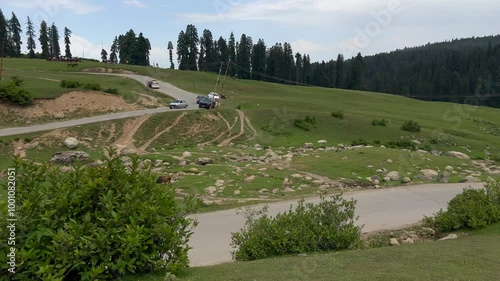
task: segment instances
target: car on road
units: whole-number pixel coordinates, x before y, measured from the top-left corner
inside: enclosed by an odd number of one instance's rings
[[[196,99],[196,103],[199,104],[200,100],[201,99],[206,97],[204,96],[197,96]]]
[[[217,102],[220,98],[219,94],[214,92],[210,92],[208,95],[209,98],[212,98],[216,100]]]
[[[172,109],[177,108],[175,109],[183,108],[187,108],[188,106],[188,104],[186,100],[179,99],[169,104],[169,108]]]
[[[198,105],[199,103],[199,108],[203,108],[210,109],[215,107],[215,102],[211,99],[209,97],[205,97],[205,96],[200,99]]]
[[[150,80],[146,82],[146,83],[149,88],[155,89],[159,89],[160,87],[159,82],[156,80]]]

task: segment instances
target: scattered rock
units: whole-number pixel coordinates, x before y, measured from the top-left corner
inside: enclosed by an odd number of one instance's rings
[[[390,245],[394,246],[398,246],[400,245],[397,239],[395,238],[391,238],[390,241]]]
[[[481,182],[481,180],[471,175],[467,176],[464,180],[464,182],[469,183],[476,183]]]
[[[400,176],[399,172],[395,171],[391,171],[393,172],[389,172],[386,176],[387,177],[389,177],[391,181],[398,181],[400,180]]]
[[[224,185],[225,181],[223,180],[217,179],[219,180],[216,180],[215,186],[218,187],[222,187]]]
[[[386,162],[389,163],[393,163],[393,160],[391,159],[387,159]]]
[[[204,165],[203,166],[208,164],[212,164],[213,162],[214,161],[210,158],[206,157],[201,157],[196,160],[196,164],[200,165]]]
[[[305,148],[308,149],[312,149],[313,147],[313,143],[305,143]]]
[[[279,192],[279,190],[280,189],[276,188],[274,189],[273,189],[272,193],[275,194]]]
[[[379,185],[380,183],[381,182],[377,179],[376,179],[371,182],[375,185]]]
[[[292,174],[291,177],[296,178],[302,178],[302,175],[298,174]]]
[[[487,182],[496,183],[496,180],[489,176],[486,181]]]
[[[446,165],[445,170],[450,172],[454,171],[454,167],[451,166],[447,166]]]
[[[262,194],[269,193],[269,190],[265,188],[262,189],[258,191],[260,192],[258,193]]]
[[[409,177],[404,177],[403,179],[403,183],[410,183],[411,182],[411,178]]]
[[[421,142],[417,140],[412,140],[412,144],[413,143],[416,145],[421,145]]]
[[[449,234],[449,235],[443,238],[439,239],[440,240],[449,240],[456,239],[459,237],[455,234]]]
[[[205,188],[205,192],[210,195],[211,195],[217,192],[217,188],[215,186],[212,186]]]
[[[236,167],[234,171],[236,174],[240,174],[242,171],[243,170],[239,167]]]
[[[438,175],[439,175],[437,171],[430,169],[423,169],[420,171],[422,175],[426,178],[432,179],[433,178],[438,177]]]
[[[449,181],[450,174],[446,171],[439,173],[438,177],[438,181],[441,183],[448,183]]]
[[[249,183],[253,181],[253,179],[254,181],[256,177],[253,175],[246,177],[244,180],[245,183]]]
[[[234,195],[240,195],[241,191],[239,190],[235,190],[234,193]]]
[[[414,242],[413,238],[407,238],[403,240],[402,243],[405,244],[413,244]]]
[[[186,151],[184,152],[183,152],[182,156],[183,158],[187,158],[192,157],[192,153],[188,152],[190,151]]]
[[[295,192],[295,190],[291,188],[287,187],[282,191],[286,193],[291,193]]]
[[[389,177],[385,177],[382,179],[386,182],[390,182],[391,180],[391,178]]]
[[[327,143],[327,141],[325,140],[319,140],[317,143],[323,146],[325,146]]]
[[[34,142],[28,143],[24,145],[24,148],[28,150],[32,149],[38,146],[39,144],[40,143],[36,141]]]
[[[61,164],[70,164],[75,162],[79,160],[80,161],[84,161],[89,159],[90,157],[86,152],[80,151],[67,151],[63,152],[60,152],[53,154],[51,159],[50,160],[51,162]]]
[[[72,137],[71,137],[64,140],[64,144],[67,148],[72,149],[77,148],[79,144],[79,142],[76,138]]]
[[[461,152],[453,151],[450,151],[446,152],[446,155],[449,156],[465,160],[469,160],[470,158],[471,157],[466,154]]]

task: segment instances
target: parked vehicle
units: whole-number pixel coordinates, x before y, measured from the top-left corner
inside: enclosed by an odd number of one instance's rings
[[[212,98],[216,100],[217,101],[219,101],[220,98],[219,94],[218,94],[214,92],[210,92],[208,95],[209,98]]]
[[[169,104],[169,108],[172,109],[177,108],[175,109],[183,108],[187,108],[188,106],[188,104],[186,100],[175,100],[175,101]]]
[[[199,101],[199,108],[203,108],[210,109],[215,107],[215,101],[212,101],[212,99],[208,97],[202,97]]]
[[[199,104],[200,100],[201,99],[206,97],[204,96],[197,96],[196,99],[196,103]]]
[[[160,88],[159,83],[157,80],[150,80],[146,82],[146,85],[150,88],[154,89],[158,89]]]

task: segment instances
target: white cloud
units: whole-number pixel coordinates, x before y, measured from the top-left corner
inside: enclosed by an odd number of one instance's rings
[[[104,6],[100,5],[94,5],[87,2],[89,1],[79,0],[18,0],[14,1],[9,1],[9,5],[14,7],[23,8],[33,8],[46,16],[54,17],[62,10],[68,10],[78,15],[88,14],[98,12],[104,10]]]
[[[139,0],[123,0],[123,3],[127,5],[139,8],[146,8],[147,6]]]
[[[102,48],[100,45],[92,43],[87,39],[81,36],[73,34],[70,39],[71,41],[71,48],[72,56],[76,57],[80,57],[84,56],[86,58],[90,58],[94,59],[101,60],[101,52]],[[60,42],[62,53],[64,56],[64,41]],[[110,48],[105,48],[108,53]]]

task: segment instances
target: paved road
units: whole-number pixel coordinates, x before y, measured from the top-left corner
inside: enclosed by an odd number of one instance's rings
[[[362,232],[369,232],[400,227],[416,223],[426,215],[430,215],[447,206],[447,202],[455,195],[459,193],[466,187],[470,185],[476,188],[484,187],[482,183],[472,184],[432,184],[361,191],[343,194],[347,198],[353,198],[357,200],[356,211],[359,216],[358,225],[364,225]],[[218,264],[232,261],[230,252],[231,232],[238,232],[244,224],[244,218],[233,210],[228,210],[195,215],[199,222],[189,243],[192,248],[189,253],[191,266],[204,266]],[[295,205],[296,200],[273,203],[269,204],[269,214],[272,215],[289,210],[291,204]],[[318,202],[320,198],[311,198],[305,202]]]
[[[191,93],[178,88],[168,83],[160,81],[160,89],[155,90],[159,92],[177,99],[185,99],[188,103],[189,107],[186,109],[177,109],[161,108],[141,110],[109,114],[101,115],[79,119],[57,122],[49,123],[41,125],[37,125],[22,127],[4,128],[0,130],[0,137],[5,136],[16,135],[37,132],[57,129],[82,125],[106,121],[135,117],[145,115],[183,110],[198,110],[196,102],[196,94]],[[145,76],[128,74],[101,74],[104,75],[112,75],[126,77],[134,79],[144,84],[145,85],[146,81],[154,78]]]

